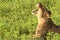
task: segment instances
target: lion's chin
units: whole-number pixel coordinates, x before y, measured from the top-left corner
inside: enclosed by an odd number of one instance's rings
[[[32,15],[35,15],[35,13],[32,13]]]

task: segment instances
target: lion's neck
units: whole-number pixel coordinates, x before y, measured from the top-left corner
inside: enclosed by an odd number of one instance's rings
[[[47,24],[45,25],[49,24],[53,25],[54,24],[51,19],[52,18],[47,18],[47,19],[40,17],[38,17],[38,24],[40,25],[41,24],[42,25]]]
[[[43,24],[46,20],[44,18],[40,17],[38,17],[38,24]]]

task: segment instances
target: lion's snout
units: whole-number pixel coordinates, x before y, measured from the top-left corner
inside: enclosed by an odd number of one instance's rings
[[[37,14],[37,10],[33,10],[32,13],[33,14]]]

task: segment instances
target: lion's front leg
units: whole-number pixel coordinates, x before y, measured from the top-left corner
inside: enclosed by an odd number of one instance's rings
[[[43,27],[37,26],[36,32],[33,37],[45,38],[43,39],[46,40],[46,33],[47,33],[45,29]]]
[[[46,33],[42,31],[41,32],[38,30],[35,32],[37,33],[32,36],[35,38],[39,38],[45,40],[46,40]]]

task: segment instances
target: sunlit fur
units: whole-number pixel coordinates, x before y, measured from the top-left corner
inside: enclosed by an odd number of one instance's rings
[[[36,33],[32,36],[35,37],[44,37],[45,39],[46,40],[46,35],[48,31],[57,32],[55,33],[60,33],[60,27],[55,25],[51,19],[50,15],[51,17],[51,11],[50,11],[40,3],[37,3],[36,8],[37,6],[37,10],[33,10],[32,13],[37,16],[38,22],[37,28],[36,29]]]

